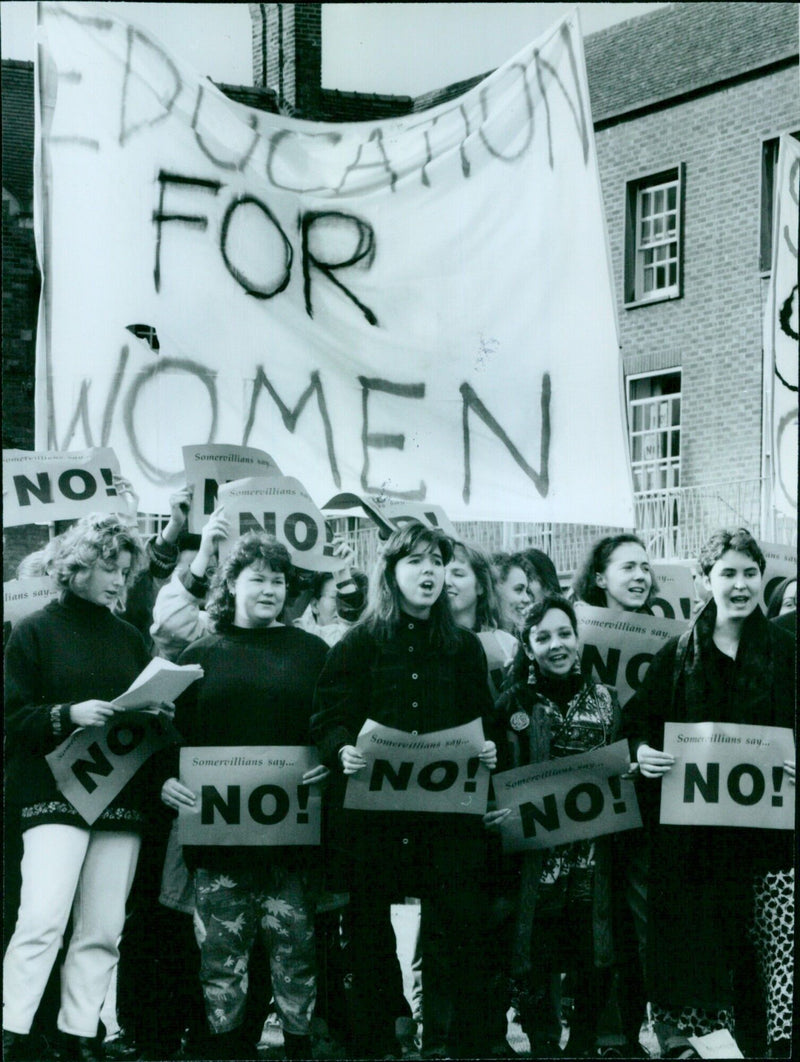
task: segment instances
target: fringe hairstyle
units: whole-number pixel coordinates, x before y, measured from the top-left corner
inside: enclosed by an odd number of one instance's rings
[[[49,558],[49,573],[59,590],[62,602],[69,591],[78,592],[87,581],[92,570],[97,563],[115,563],[121,552],[130,552],[132,562],[124,587],[122,603],[124,607],[124,595],[131,586],[141,567],[144,555],[144,548],[138,534],[115,515],[106,513],[91,513],[81,518],[52,542],[52,552]],[[49,548],[44,547],[45,560]]]
[[[250,531],[235,541],[231,552],[215,573],[210,589],[206,609],[217,632],[223,632],[233,628],[236,602],[231,586],[244,569],[252,565],[269,566],[273,572],[281,572],[286,576],[287,588],[287,601],[290,595],[290,583],[294,571],[288,549],[273,536],[260,531]],[[283,613],[282,609],[277,618],[279,621]]]
[[[575,609],[568,599],[560,594],[547,594],[538,604],[534,605],[526,618],[521,636],[521,644],[518,649],[512,665],[511,673],[504,686],[516,683],[526,683],[529,677],[530,669],[536,665],[529,655],[529,640],[531,632],[542,620],[547,612],[553,610],[559,610],[566,614],[574,633],[578,634],[578,625]]]
[[[369,581],[369,598],[367,607],[359,623],[369,631],[379,644],[385,644],[393,638],[399,628],[402,606],[402,596],[395,578],[395,569],[398,561],[418,550],[439,551],[444,565],[450,562],[453,552],[453,541],[439,528],[431,528],[417,521],[411,521],[403,527],[393,532],[383,545]],[[442,592],[431,607],[430,618],[431,643],[435,648],[452,653],[459,643],[459,629],[455,623],[443,588]]]
[[[597,585],[596,577],[603,574],[611,561],[613,554],[619,546],[629,543],[638,545],[647,553],[645,545],[637,535],[627,532],[615,535],[603,537],[594,544],[573,582],[573,589],[577,599],[595,607],[607,607],[605,591]],[[646,601],[642,604],[648,608],[656,597],[659,588],[655,575],[651,570],[651,586]]]

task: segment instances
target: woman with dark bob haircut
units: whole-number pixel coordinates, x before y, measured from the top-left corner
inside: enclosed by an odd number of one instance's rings
[[[252,531],[238,539],[214,576],[207,608],[216,632],[193,643],[180,655],[180,664],[199,664],[205,673],[176,702],[176,725],[187,746],[309,746],[313,688],[328,650],[322,639],[280,621],[292,568],[289,551],[272,536]],[[290,1058],[311,1058],[310,1023],[316,996],[314,927],[315,885],[321,862],[319,848],[299,846],[184,845],[184,861],[194,874],[196,935],[201,954],[201,981],[209,1030],[204,1059],[254,1059],[256,1045],[247,1043],[243,1028],[250,956],[257,932],[263,932],[272,976],[272,993],[283,1030],[286,1055]],[[161,800],[173,810],[196,805],[197,795],[174,774],[162,783]],[[329,774],[321,765],[304,773],[303,784],[319,783]]]
[[[646,548],[640,538],[634,534],[625,532],[617,535],[603,537],[594,544],[573,582],[573,590],[577,599],[593,606],[607,608],[617,611],[632,611],[652,614],[650,606],[659,588],[651,568]]]
[[[519,1006],[522,1024],[535,1055],[558,1055],[561,1023],[549,997],[552,978],[565,970],[571,972],[575,1003],[567,1052],[572,1058],[594,1054],[598,1020],[610,990],[612,954],[610,916],[610,838],[604,837],[527,853],[523,856],[517,931],[521,952],[515,974],[520,980]],[[621,720],[615,691],[582,675],[580,664],[578,626],[573,606],[562,596],[550,594],[534,605],[523,628],[523,639],[510,676],[496,707],[512,751],[513,768],[586,752],[614,743]],[[500,821],[510,813],[507,808],[487,815],[487,826]]]
[[[766,1003],[768,1037],[772,1058],[788,1055],[792,1029],[793,887],[793,835],[789,830],[693,825],[660,825],[657,814],[659,781],[673,766],[673,757],[663,751],[664,723],[725,723],[792,728],[794,719],[795,672],[793,638],[766,619],[758,605],[766,559],[751,533],[743,529],[716,531],[702,547],[698,560],[711,597],[686,634],[667,643],[655,656],[640,690],[624,709],[624,728],[644,780],[656,790],[656,799],[645,801],[643,811],[652,807],[647,963],[649,995],[664,1046],[672,1036],[701,1035],[724,1028],[737,1035],[744,1054],[763,1055],[766,1044],[755,1042],[754,1026],[763,1021],[763,1008],[754,1016],[754,983],[747,964],[752,963],[748,930],[752,923]],[[793,785],[793,759],[782,766]]]
[[[58,538],[49,569],[61,591],[60,598],[22,620],[11,633],[5,656],[6,800],[21,821],[23,837],[21,900],[16,925],[4,959],[4,1058],[41,1057],[30,1042],[30,1029],[72,913],[72,931],[61,973],[61,1004],[57,1020],[63,1057],[75,1059],[93,1057],[100,1013],[119,954],[118,945],[125,918],[125,907],[139,855],[147,786],[137,773],[90,826],[60,793],[45,757],[80,727],[105,727],[116,713],[111,701],[125,691],[150,660],[141,633],[114,614],[144,554],[138,536],[111,514],[89,514]]]
[[[409,1020],[389,906],[409,894],[422,898],[421,943],[425,978],[449,998],[452,1016],[442,1042],[434,1042],[440,1029],[441,997],[430,1019],[424,1015],[431,1004],[423,989],[423,1051],[445,1052],[451,1057],[487,1057],[482,1001],[485,984],[482,928],[484,910],[479,883],[486,853],[480,815],[413,812],[378,812],[343,810],[338,824],[339,841],[348,855],[352,970],[352,1053],[359,1058],[398,1054],[395,1019]],[[384,545],[370,582],[370,599],[364,616],[331,650],[317,686],[312,731],[323,761],[337,772],[342,797],[346,777],[366,768],[366,760],[356,746],[358,735],[368,718],[385,726],[421,735],[488,718],[491,711],[485,656],[475,635],[455,624],[444,593],[445,568],[452,555],[452,542],[439,530],[414,522],[392,533]],[[486,740],[479,758],[490,769],[496,764],[496,745]],[[445,939],[429,947],[433,937]]]

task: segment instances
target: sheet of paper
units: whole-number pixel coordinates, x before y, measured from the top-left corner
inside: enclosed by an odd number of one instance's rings
[[[691,1036],[686,1038],[701,1058],[712,1059],[736,1059],[744,1057],[735,1040],[728,1030],[718,1030],[704,1036]]]
[[[190,684],[203,676],[203,668],[196,664],[178,665],[160,657],[154,657],[126,691],[110,703],[121,709],[143,709],[155,704],[174,701]]]

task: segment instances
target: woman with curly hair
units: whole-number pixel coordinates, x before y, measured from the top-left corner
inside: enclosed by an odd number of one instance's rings
[[[480,887],[486,849],[480,815],[401,811],[340,810],[338,839],[348,859],[350,902],[350,952],[352,967],[353,1055],[372,1059],[399,1051],[395,1031],[409,1021],[389,906],[407,895],[421,897],[421,935],[424,978],[437,986],[436,1017],[441,1017],[446,996],[449,1021],[429,1020],[430,995],[423,990],[423,1051],[457,1057],[485,1057],[489,1046],[482,1009],[485,974],[483,938],[484,902]],[[366,768],[366,760],[355,744],[368,718],[388,727],[422,735],[489,718],[491,704],[485,658],[475,635],[455,624],[444,593],[445,569],[452,556],[452,541],[439,530],[412,521],[387,539],[370,582],[370,598],[364,617],[331,650],[317,686],[312,731],[323,761],[335,769],[342,797],[345,778]],[[496,763],[496,745],[487,739],[478,758],[491,769]]]
[[[176,705],[176,726],[188,746],[309,746],[313,689],[328,650],[322,639],[281,621],[293,568],[288,550],[272,536],[253,531],[239,538],[214,577],[206,606],[214,631],[184,650],[178,662],[200,664],[205,675],[182,695]],[[311,1058],[310,1023],[316,996],[314,923],[316,875],[320,868],[319,849],[299,846],[184,845],[184,860],[194,875],[196,935],[201,954],[200,975],[209,1030],[204,1059],[246,1059],[256,1057],[254,1044],[246,1042],[243,1026],[247,996],[249,960],[257,932],[263,932],[272,975],[272,991],[283,1030],[286,1055],[290,1058]],[[196,805],[197,795],[175,776],[165,779],[161,791],[162,801],[173,810]],[[319,783],[329,772],[321,765],[304,773],[303,784]]]
[[[605,837],[524,853],[519,900],[517,974],[524,985],[519,1002],[521,1020],[535,1054],[559,1054],[560,1020],[549,1002],[552,975],[566,971],[571,975],[575,1001],[567,1052],[572,1058],[594,1054],[598,1019],[609,994],[612,957],[610,914],[610,838]],[[614,743],[621,719],[615,691],[581,674],[576,614],[571,604],[561,595],[548,595],[531,610],[523,631],[523,640],[506,687],[497,704],[497,713],[508,734],[514,767],[590,751]],[[487,826],[497,823],[510,813],[506,808],[487,815]]]
[[[574,580],[573,589],[576,599],[593,606],[607,608],[617,611],[630,611],[652,614],[650,606],[657,593],[658,586],[651,568],[646,548],[639,537],[631,533],[622,533],[617,535],[603,537],[595,543]]]
[[[751,1036],[764,1015],[753,1015],[754,993],[749,936],[754,920],[767,1004],[767,1031],[773,1057],[788,1056],[792,1033],[794,882],[794,848],[792,831],[724,826],[662,825],[654,813],[649,822],[652,838],[648,894],[647,972],[649,995],[664,1047],[674,1036],[701,1035],[720,1029]],[[767,620],[758,605],[766,559],[752,535],[742,528],[715,532],[700,550],[699,561],[711,597],[686,634],[667,643],[655,656],[638,693],[624,708],[625,730],[646,786],[653,788],[655,799],[644,802],[643,810],[657,807],[662,777],[673,768],[674,758],[663,750],[664,724],[709,722],[792,728],[794,721],[795,675],[793,638]],[[793,785],[796,763],[786,760],[782,768]],[[740,1040],[744,1052],[754,1047]]]
[[[45,757],[78,728],[105,726],[115,713],[111,701],[124,692],[150,659],[141,634],[114,614],[144,555],[138,536],[114,516],[95,513],[82,519],[57,539],[49,569],[60,590],[60,599],[22,620],[11,634],[5,655],[6,801],[19,812],[23,833],[21,900],[15,928],[4,958],[4,1054],[6,1058],[38,1057],[28,1035],[72,912],[72,931],[61,975],[61,1004],[57,1021],[65,1057],[79,1059],[95,1057],[99,1015],[119,955],[118,944],[125,917],[125,905],[139,855],[146,786],[136,774],[90,827],[58,790]]]

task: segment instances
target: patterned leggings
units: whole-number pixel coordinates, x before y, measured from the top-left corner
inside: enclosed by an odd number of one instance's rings
[[[794,869],[768,873],[754,881],[754,904],[750,935],[755,945],[761,990],[766,996],[767,1036],[769,1043],[791,1039],[793,1026],[794,920]],[[699,1036],[721,1029],[727,1029],[735,1036],[734,1009],[708,1010],[698,1007],[669,1008],[652,1004],[653,1020],[676,1027],[679,1034]]]
[[[761,981],[766,992],[767,1012],[767,1033],[770,1044],[782,1039],[791,1039],[793,1023],[794,921],[794,869],[786,871],[777,871],[756,879],[754,890],[755,901],[752,933],[756,948]]]
[[[301,874],[277,868],[270,873],[270,880],[255,885],[245,874],[235,876],[198,869],[195,875],[195,933],[201,954],[200,976],[209,1026],[214,1033],[230,1033],[243,1023],[247,995],[249,955],[260,927],[269,957],[274,1002],[283,1029],[292,1034],[307,1035],[316,997],[314,922],[314,904]],[[269,1001],[264,999],[265,1016]]]

